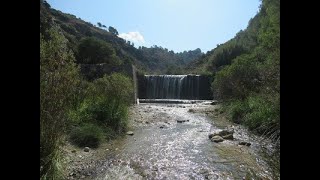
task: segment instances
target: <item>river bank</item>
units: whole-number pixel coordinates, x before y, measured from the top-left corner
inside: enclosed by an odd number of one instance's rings
[[[152,104],[144,103],[130,107],[129,130],[133,131],[133,135],[125,135],[113,141],[103,143],[98,149],[90,149],[88,153],[81,149],[73,146],[68,143],[64,147],[66,171],[67,179],[118,179],[122,178],[141,179],[242,179],[251,176],[257,176],[263,179],[273,179],[271,169],[260,154],[261,149],[264,145],[260,138],[251,134],[242,126],[233,124],[225,119],[224,115],[218,109],[220,105],[212,105],[205,103],[187,104]],[[234,128],[234,139],[225,141],[218,143],[213,142],[207,137],[211,132],[221,130],[227,128]],[[250,146],[239,145],[240,141],[251,142]]]

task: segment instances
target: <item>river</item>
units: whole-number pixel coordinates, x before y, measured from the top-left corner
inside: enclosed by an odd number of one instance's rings
[[[259,138],[251,134],[244,128],[240,126],[234,125],[224,120],[219,119],[217,115],[214,115],[214,109],[219,106],[210,105],[210,102],[179,104],[173,104],[141,103],[130,108],[129,128],[135,133],[132,136],[128,135],[115,143],[112,151],[113,157],[96,169],[97,173],[94,178],[99,180],[110,179],[243,179],[253,174],[262,179],[272,179],[271,170],[260,155],[261,145]],[[225,140],[219,143],[211,142],[207,135],[211,132],[216,131],[232,126],[235,130],[234,135],[235,140]],[[239,141],[246,141],[251,143],[251,147],[239,145]]]

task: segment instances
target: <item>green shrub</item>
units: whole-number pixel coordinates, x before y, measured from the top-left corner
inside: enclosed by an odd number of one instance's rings
[[[279,115],[280,113],[279,100],[279,96],[278,98],[276,94],[272,99],[266,97],[258,96],[250,96],[248,99],[248,103],[249,111],[245,116],[245,123],[249,128],[250,130],[254,130],[255,132],[269,136],[273,139],[278,137],[280,134],[280,119]]]
[[[103,130],[98,126],[94,124],[85,123],[78,127],[73,129],[70,134],[70,141],[74,144],[80,147],[84,147],[97,148],[100,144],[103,139],[104,135]]]
[[[66,123],[66,113],[75,100],[76,88],[79,82],[78,75],[78,68],[74,62],[75,60],[71,51],[69,51],[66,44],[66,40],[56,27],[54,27],[46,31],[46,38],[40,32],[40,168],[40,179],[55,179],[58,175],[60,173],[57,164],[59,156],[59,150],[60,141],[64,132]]]
[[[254,95],[250,95],[247,99],[243,100],[234,100],[223,104],[222,109],[226,111],[232,121],[236,123],[242,123],[246,125],[252,131],[261,135],[264,135],[274,140],[278,139],[280,136],[280,94],[272,94],[268,95],[264,94],[256,94]]]
[[[248,110],[248,109],[247,105],[245,101],[236,100],[236,101],[231,102],[228,108],[229,108],[229,113],[231,117],[231,120],[236,123],[242,123],[243,119],[243,118],[247,112]]]
[[[86,123],[94,123],[100,126],[105,128],[110,127],[115,133],[120,133],[125,131],[127,127],[128,107],[131,102],[133,93],[132,83],[130,79],[124,75],[117,73],[111,74],[113,75],[103,77],[98,79],[86,86],[87,87],[85,95],[85,99],[79,105],[77,108],[69,112],[69,117],[71,122],[75,124]]]

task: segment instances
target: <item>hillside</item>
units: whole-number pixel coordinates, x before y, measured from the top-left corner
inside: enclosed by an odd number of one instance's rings
[[[89,22],[84,21],[71,14],[67,14],[55,9],[51,8],[49,4],[44,1],[43,4],[40,0],[40,31],[43,31],[44,27],[51,23],[57,24],[60,28],[63,34],[68,40],[67,46],[74,52],[77,62],[81,64],[79,54],[79,43],[85,38],[92,37],[96,39],[101,40],[111,45],[116,57],[120,60],[120,64],[133,64],[140,70],[146,73],[158,74],[165,73],[170,73],[175,74],[180,73],[182,68],[189,63],[203,55],[200,49],[191,50],[178,53],[163,47],[155,45],[151,47],[141,47],[135,48],[133,43],[118,37],[118,33],[116,28],[110,26],[107,31],[107,26],[98,23],[98,27]],[[95,64],[93,61],[88,64]]]
[[[217,47],[208,52],[204,55],[196,60],[191,62],[187,67],[188,71],[195,72],[210,72],[208,73],[216,72],[221,69],[225,66],[231,64],[233,59],[234,59],[240,55],[248,53],[252,51],[258,44],[258,32],[261,25],[260,18],[261,12],[254,17],[249,21],[248,26],[245,30],[240,30],[235,36],[235,37],[222,44],[217,45]]]
[[[280,118],[279,114],[280,110],[280,0],[263,0],[259,11],[255,17],[250,20],[246,29],[237,33],[235,37],[223,44],[221,44],[200,58],[188,65],[188,71],[191,72],[201,73],[205,72],[213,75],[214,79],[212,86],[215,98],[224,101],[225,109],[230,116],[230,119],[238,123],[243,123],[247,125],[249,129],[260,134],[270,137],[278,143],[280,139]]]

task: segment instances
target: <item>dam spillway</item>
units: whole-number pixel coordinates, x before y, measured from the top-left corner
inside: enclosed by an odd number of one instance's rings
[[[138,79],[139,83],[139,98],[146,99],[191,99],[195,100],[208,99],[212,99],[210,87],[210,78],[205,76],[197,75],[144,75]]]

